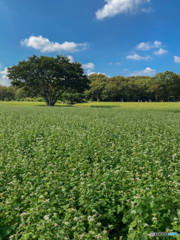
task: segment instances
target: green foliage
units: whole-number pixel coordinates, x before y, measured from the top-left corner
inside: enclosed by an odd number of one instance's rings
[[[179,121],[180,113],[177,105],[159,109],[155,107],[151,110],[134,108],[128,109],[127,104],[114,108],[107,104],[108,108],[98,107],[91,108],[75,107],[64,107],[48,108],[44,107],[0,106],[0,202],[0,236],[1,240],[62,239],[88,240],[95,239],[112,240],[127,239],[142,240],[151,239],[148,235],[151,231],[162,232],[179,231],[180,209],[179,178],[180,138]]]
[[[154,78],[150,77],[139,76],[135,77],[130,77],[126,78],[122,76],[117,76],[108,78],[102,74],[94,74],[88,77],[91,81],[90,88],[86,93],[88,99],[100,101],[141,101],[178,101],[180,97],[180,76],[172,72],[166,71],[168,72],[157,74]]]
[[[8,75],[13,78],[13,85],[25,86],[18,89],[13,87],[6,87],[0,86],[0,100],[22,100],[26,98],[34,98],[42,96],[45,100],[47,105],[54,105],[57,99],[67,101],[71,103],[79,103],[84,101],[84,99],[94,101],[114,101],[119,102],[123,101],[127,102],[132,101],[180,101],[180,76],[172,72],[167,71],[164,73],[159,73],[154,76],[156,77],[147,77],[141,76],[124,78],[123,76],[107,77],[103,74],[93,74],[88,77],[89,80],[80,78],[82,80],[70,81],[70,75],[66,82],[64,80],[56,84],[54,82],[55,78],[51,79],[52,75],[52,71],[47,71],[48,61],[54,61],[51,65],[55,64],[59,65],[58,61],[62,63],[64,60],[66,63],[70,61],[62,56],[59,60],[46,57],[39,59],[35,56],[29,59],[29,63],[24,61],[21,67],[19,65],[9,69],[13,74]],[[29,74],[30,81],[26,85],[23,79],[17,80],[19,75],[21,75],[21,70],[27,67],[34,66],[35,68],[39,64],[40,71],[38,74],[36,81],[34,81],[35,77],[33,77],[33,81],[31,81],[31,75],[27,70],[24,72]],[[46,79],[48,81],[40,80],[42,73],[47,74]],[[68,67],[67,72],[70,74],[77,71],[75,67],[71,72]],[[61,66],[62,70],[64,66],[64,62]],[[54,90],[57,94],[52,94]],[[87,86],[89,82],[91,86]],[[52,88],[51,84],[55,84]],[[57,95],[60,92],[58,99]],[[80,67],[79,63],[77,67]],[[38,85],[40,81],[42,83]],[[29,86],[30,82],[32,86]]]
[[[59,100],[64,101],[66,101],[72,104],[77,103],[81,103],[85,102],[85,94],[80,93],[76,93],[70,92],[72,93],[66,93],[62,94],[62,95],[59,99]]]
[[[39,95],[45,99],[47,106],[53,106],[64,92],[70,88],[79,92],[83,92],[88,86],[89,81],[83,71],[81,64],[76,62],[71,63],[67,57],[59,56],[55,57],[57,58],[42,56],[40,57],[34,56],[28,58],[28,60],[19,62],[18,65],[8,68],[8,77],[12,80],[11,84],[18,87],[24,87],[36,95]]]
[[[12,87],[8,87],[2,86],[0,84],[0,100],[3,101],[10,101],[15,99],[15,93],[16,89],[15,88],[11,86]]]
[[[161,89],[162,99],[166,101],[170,99],[171,100],[179,100],[180,94],[180,77],[176,74],[172,72],[168,71],[164,72],[166,73],[158,73],[154,78],[159,85],[160,85]]]
[[[25,99],[23,98],[29,97],[28,93],[25,91],[23,87],[22,88],[18,88],[16,91],[15,95],[15,99],[18,100]]]
[[[103,74],[93,74],[88,77],[88,78],[90,81],[90,89],[86,91],[86,95],[88,99],[100,101],[98,100],[102,100],[103,97],[102,96],[103,91],[107,83],[108,78]]]

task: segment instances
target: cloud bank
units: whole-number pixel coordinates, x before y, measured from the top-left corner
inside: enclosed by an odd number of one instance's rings
[[[141,42],[141,43],[137,45],[136,49],[143,51],[147,51],[153,48],[157,48],[161,46],[162,43],[158,41],[154,41],[153,43],[149,42]]]
[[[131,75],[132,76],[154,76],[156,74],[156,70],[154,69],[152,69],[148,67],[146,69],[138,71],[134,71]]]
[[[99,73],[101,72],[95,73],[97,72],[91,72],[89,69],[87,72],[88,77],[89,76],[95,74],[101,75],[100,74],[107,76],[106,75],[105,73]]]
[[[148,55],[148,56],[143,57],[135,53],[136,54],[128,55],[126,58],[128,59],[135,60],[139,61],[137,60],[147,60],[152,59],[152,57]]]
[[[21,41],[21,45],[28,47],[31,47],[44,53],[47,52],[71,52],[71,53],[86,49],[87,47],[87,43],[79,43],[69,42],[65,41],[65,42],[61,44],[57,42],[52,42],[47,38],[45,38],[41,36],[35,37],[37,36],[32,36],[30,37],[25,39]]]
[[[161,48],[157,51],[153,52],[153,54],[158,55],[162,55],[168,52],[167,50]]]
[[[131,12],[129,13],[135,12],[139,9],[140,5],[142,5],[151,1],[149,0],[105,0],[106,3],[102,9],[98,9],[96,13],[96,18],[99,20],[101,20],[108,17],[112,17],[121,13],[126,13]],[[145,9],[147,8],[142,8]]]

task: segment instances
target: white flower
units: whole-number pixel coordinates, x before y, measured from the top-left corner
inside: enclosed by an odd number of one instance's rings
[[[94,220],[95,219],[91,216],[88,216],[88,220],[89,222],[93,222]]]
[[[49,216],[47,215],[45,215],[44,218],[45,220],[49,220]]]
[[[91,211],[96,213],[98,212],[94,209]]]
[[[29,214],[25,212],[24,212],[20,215],[23,216]]]
[[[99,239],[103,239],[103,237],[99,234],[95,236],[97,237],[95,238]]]
[[[113,226],[114,225],[109,225],[107,226],[111,229]]]

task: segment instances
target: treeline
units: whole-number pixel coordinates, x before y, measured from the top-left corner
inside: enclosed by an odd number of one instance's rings
[[[89,76],[90,81],[91,81],[90,85],[90,89],[86,91],[86,98],[95,101],[179,101],[180,97],[180,76],[170,71],[166,71],[165,73],[159,73],[152,77],[142,77],[144,76],[132,77],[115,76],[109,78],[102,74],[94,74]]]
[[[75,91],[66,91],[59,99],[59,101],[66,101],[70,103],[82,102],[91,100],[92,101],[180,101],[180,74],[178,75],[169,71],[165,71],[167,72],[157,74],[153,77],[146,77],[142,76],[134,77],[126,77],[120,76],[108,77],[103,74],[93,74],[88,77],[90,81],[89,87],[90,88],[83,93],[79,93]],[[25,88],[18,88],[11,86],[10,87],[0,86],[0,101],[9,101],[13,100],[20,101],[45,101],[42,97],[30,91]]]
[[[1,86],[0,84],[0,101],[14,101],[12,100],[21,101],[43,101],[45,100],[41,97],[29,91],[23,87],[22,88],[18,88],[13,86],[5,87],[7,86]]]

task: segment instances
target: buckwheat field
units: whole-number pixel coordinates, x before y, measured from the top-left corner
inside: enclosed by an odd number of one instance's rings
[[[136,240],[157,239],[149,236],[150,232],[180,232],[180,226],[180,109],[180,103],[159,104],[147,103],[131,104],[133,103],[79,105],[74,107],[62,106],[48,107],[35,105],[0,104],[0,240],[29,240],[36,239],[41,240],[62,239],[89,240],[94,239],[113,240]]]

